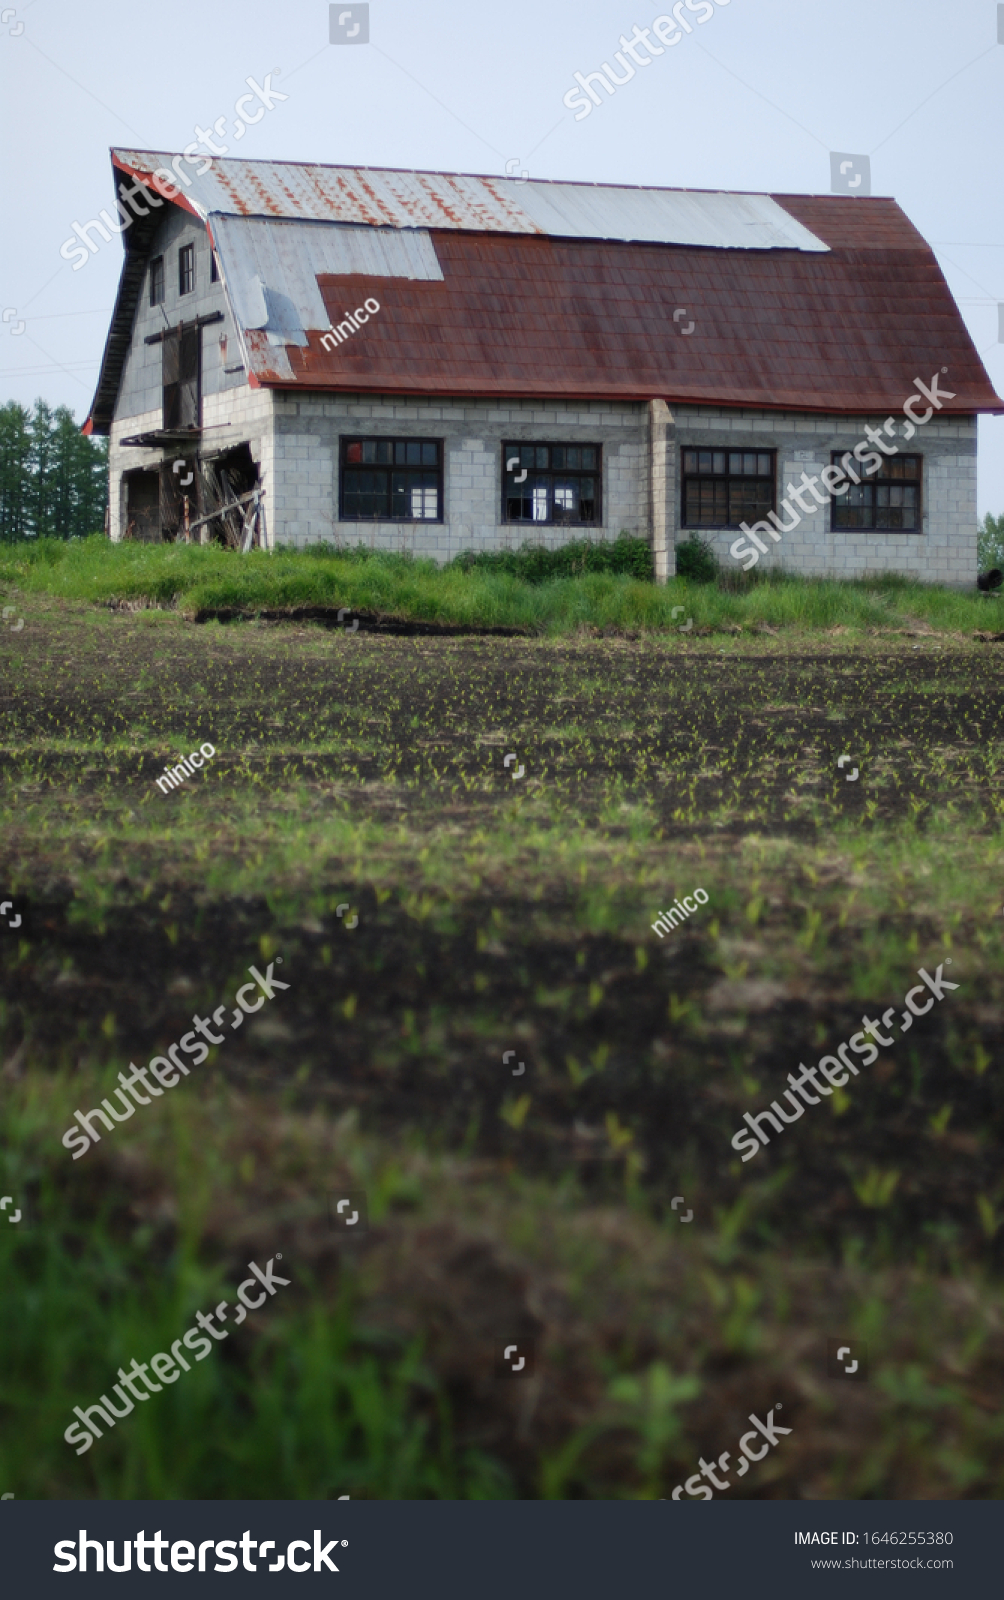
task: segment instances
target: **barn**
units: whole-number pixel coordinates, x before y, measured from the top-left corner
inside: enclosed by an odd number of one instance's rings
[[[657,579],[675,574],[677,544],[698,533],[725,562],[847,577],[891,571],[963,586],[976,580],[976,416],[1003,412],[931,249],[893,199],[716,192],[214,158],[188,147],[184,154],[113,149],[117,213],[75,229],[83,257],[121,235],[126,258],[86,431],[110,435],[111,538],[220,540],[234,548],[363,543],[446,561],[460,552],[640,534],[652,543]]]

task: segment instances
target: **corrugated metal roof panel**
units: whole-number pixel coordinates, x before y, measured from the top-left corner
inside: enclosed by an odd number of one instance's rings
[[[759,249],[792,248],[810,252],[824,252],[829,248],[768,195],[718,193],[549,182],[528,183],[513,188],[527,214],[549,236],[611,239],[723,248]]]
[[[442,270],[427,230],[376,229],[361,225],[246,218],[211,212],[209,224],[220,260],[224,281],[238,320],[245,328],[266,328],[272,342],[307,344],[305,330],[327,328],[328,319],[316,280],[318,274],[442,281]]]
[[[257,329],[248,329],[242,335],[247,349],[251,373],[260,385],[295,383],[302,372],[302,364],[299,373],[294,373],[286,345],[271,344],[265,332]]]
[[[769,196],[534,180],[523,182],[483,176],[216,158],[200,177],[196,166],[179,159],[176,171],[190,178],[187,187],[172,177],[185,202],[205,219],[212,213],[348,223],[397,229],[430,229],[611,239],[725,248],[758,249],[784,248],[823,253],[829,248]],[[116,148],[112,160],[134,174],[171,173],[172,154]]]
[[[171,178],[189,205],[205,218],[210,212],[341,222],[388,228],[457,228],[477,231],[540,232],[521,207],[500,192],[500,181],[476,176],[215,158],[210,169],[197,176],[198,168],[179,160],[178,170],[190,178],[187,187]],[[173,154],[117,148],[112,153],[115,163],[139,174],[171,169]]]

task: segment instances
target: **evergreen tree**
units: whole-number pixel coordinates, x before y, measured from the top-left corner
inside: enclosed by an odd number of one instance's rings
[[[37,399],[28,427],[31,444],[29,461],[30,472],[26,488],[28,523],[31,535],[35,537],[52,534],[50,507],[52,484],[52,468],[54,451],[52,411],[45,401]]]
[[[7,542],[25,538],[28,533],[28,517],[26,503],[26,488],[30,479],[31,438],[29,432],[30,413],[15,401],[0,407],[0,539]]]
[[[0,408],[0,539],[7,541],[42,536],[65,538],[85,535],[103,530],[107,490],[107,441],[85,437],[66,406],[53,409],[39,399],[31,413],[14,401]]]

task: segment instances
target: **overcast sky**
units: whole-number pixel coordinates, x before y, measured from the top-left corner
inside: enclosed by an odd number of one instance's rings
[[[586,74],[612,58],[621,34],[649,26],[663,8],[653,0],[509,0],[502,6],[455,0],[370,0],[368,44],[329,44],[329,5],[312,0],[177,0],[165,7],[134,0],[31,0],[2,11],[0,53],[4,220],[0,280],[0,398],[68,404],[82,419],[92,396],[121,263],[121,242],[104,245],[78,272],[59,253],[75,222],[86,223],[114,198],[108,150],[112,144],[177,151],[224,117],[223,141],[234,156],[497,174],[528,170],[531,177],[784,193],[829,193],[831,151],[869,154],[873,194],[894,197],[934,248],[992,382],[1004,392],[1004,346],[998,340],[998,300],[1004,301],[1004,176],[1000,159],[1004,64],[995,0],[731,0],[579,122],[563,102],[576,70]],[[980,422],[979,511],[1004,512],[1004,424],[1004,417]],[[234,141],[236,101],[267,74],[287,97]]]

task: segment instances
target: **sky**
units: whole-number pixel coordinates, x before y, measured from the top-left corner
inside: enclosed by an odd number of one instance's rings
[[[1004,300],[1004,168],[999,158],[1004,80],[1004,8],[986,0],[720,0],[703,23],[705,0],[690,0],[692,30],[580,120],[562,101],[576,80],[612,58],[622,35],[650,26],[663,8],[653,0],[509,0],[503,7],[450,0],[372,0],[368,7],[303,0],[175,0],[171,6],[148,6],[135,0],[32,0],[0,12],[0,127],[4,220],[0,260],[0,401],[66,403],[82,420],[92,399],[121,265],[121,241],[105,244],[78,270],[59,253],[75,222],[86,223],[114,201],[109,149],[113,144],[180,152],[201,127],[234,156],[588,181],[777,193],[831,193],[831,152],[870,156],[872,194],[894,197],[932,246],[995,389],[1004,393],[1004,347],[998,307]],[[1004,418],[979,420],[978,512],[1004,513]],[[285,95],[237,137],[237,101],[271,73],[271,89]],[[329,42],[329,10],[346,35],[359,24],[356,42]]]

